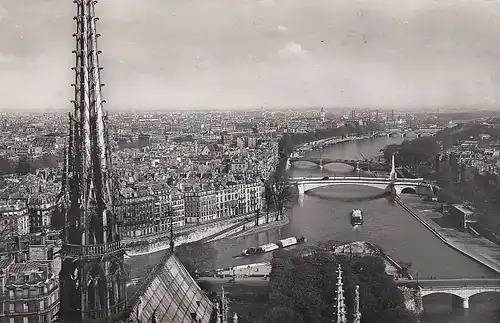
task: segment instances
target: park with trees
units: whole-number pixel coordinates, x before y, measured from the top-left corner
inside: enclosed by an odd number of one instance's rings
[[[270,290],[266,316],[261,322],[272,323],[287,323],[292,322],[309,323],[332,322],[335,316],[337,272],[338,265],[342,267],[346,309],[349,318],[353,313],[353,305],[355,294],[355,286],[359,284],[360,300],[360,311],[362,315],[362,322],[369,323],[411,323],[416,322],[415,315],[406,309],[403,295],[394,282],[392,277],[386,274],[383,260],[377,256],[339,255],[317,248],[306,256],[292,251],[275,252],[272,262],[272,271],[270,275]]]

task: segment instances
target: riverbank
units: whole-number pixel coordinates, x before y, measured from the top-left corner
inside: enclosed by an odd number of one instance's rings
[[[175,245],[180,245],[201,240],[224,231],[236,225],[242,225],[251,221],[253,214],[248,214],[237,217],[221,219],[216,221],[200,225],[192,226],[182,227],[174,231],[174,237]],[[123,245],[126,251],[127,255],[131,257],[148,254],[168,249],[170,241],[170,232],[165,232],[163,233],[134,239],[132,238],[124,239]]]
[[[235,234],[231,236],[226,237],[228,238],[235,239],[244,237],[250,235],[267,231],[276,228],[281,227],[287,225],[290,221],[289,216],[285,214],[282,218],[276,221],[267,223],[257,226],[255,226],[243,232]]]
[[[472,235],[466,232],[462,232],[455,228],[446,225],[445,221],[443,221],[443,215],[436,210],[440,207],[440,203],[434,202],[424,201],[422,197],[415,195],[403,195],[395,200],[400,205],[416,219],[442,241],[449,246],[470,258],[480,263],[500,275],[500,249],[497,245],[485,238]]]

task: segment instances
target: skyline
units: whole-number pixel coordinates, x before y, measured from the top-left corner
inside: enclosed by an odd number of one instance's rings
[[[496,89],[500,87],[500,34],[496,31],[500,22],[500,11],[494,9],[495,2],[480,1],[382,0],[377,2],[336,0],[311,0],[306,2],[295,0],[212,0],[207,4],[199,1],[162,0],[101,0],[96,8],[99,21],[102,79],[106,85],[103,90],[107,110],[175,110],[188,109],[205,110],[239,108],[336,107],[384,107],[402,110],[406,107],[425,106],[499,106],[500,95]],[[73,19],[75,12],[72,1],[58,0],[0,0],[0,110],[71,110],[74,57]]]

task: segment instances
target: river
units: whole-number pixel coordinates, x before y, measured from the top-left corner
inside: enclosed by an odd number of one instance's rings
[[[381,191],[375,188],[351,185],[320,188],[307,193],[290,213],[290,223],[286,226],[236,239],[216,241],[212,244],[219,251],[215,260],[217,267],[222,268],[234,265],[271,260],[272,255],[268,254],[242,259],[234,260],[232,257],[249,247],[276,241],[287,236],[305,236],[308,240],[307,244],[316,244],[321,241],[332,240],[344,241],[365,240],[380,246],[396,261],[411,262],[411,273],[422,278],[432,277],[447,278],[470,277],[496,277],[496,274],[444,244],[403,209],[388,198],[381,195]],[[421,318],[421,322],[472,322],[491,323],[500,321],[500,294],[481,294],[471,298],[470,309],[464,310],[451,306],[451,295],[432,295],[424,298],[425,313]],[[402,138],[381,137],[346,143],[327,148],[322,152],[311,152],[311,156],[318,156],[322,154],[324,158],[335,159],[359,159],[376,157],[385,146],[392,143],[400,143]],[[330,174],[353,175],[357,173],[345,165],[325,165],[323,170],[304,162],[300,162],[292,167],[292,176],[318,176]],[[354,208],[363,209],[365,214],[364,224],[360,229],[352,230],[349,219],[349,212]],[[130,260],[134,266],[142,266],[158,261],[162,252],[135,257]],[[362,173],[363,177],[370,174]]]

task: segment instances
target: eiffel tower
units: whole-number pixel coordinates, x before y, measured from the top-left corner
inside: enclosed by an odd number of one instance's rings
[[[77,47],[74,51],[76,63],[73,69],[75,73],[74,94],[74,112],[69,115],[70,132],[68,146],[66,150],[62,192],[65,221],[63,244],[61,251],[62,267],[60,274],[60,304],[59,319],[63,322],[91,322],[117,321],[125,308],[126,298],[123,250],[120,243],[120,232],[117,218],[113,213],[113,198],[110,171],[111,163],[106,124],[107,118],[104,114],[100,79],[99,54],[97,40],[100,35],[96,31],[96,24],[98,20],[94,12],[94,6],[98,1],[86,0],[74,0],[78,11],[74,19],[76,23],[76,31],[73,35]]]

